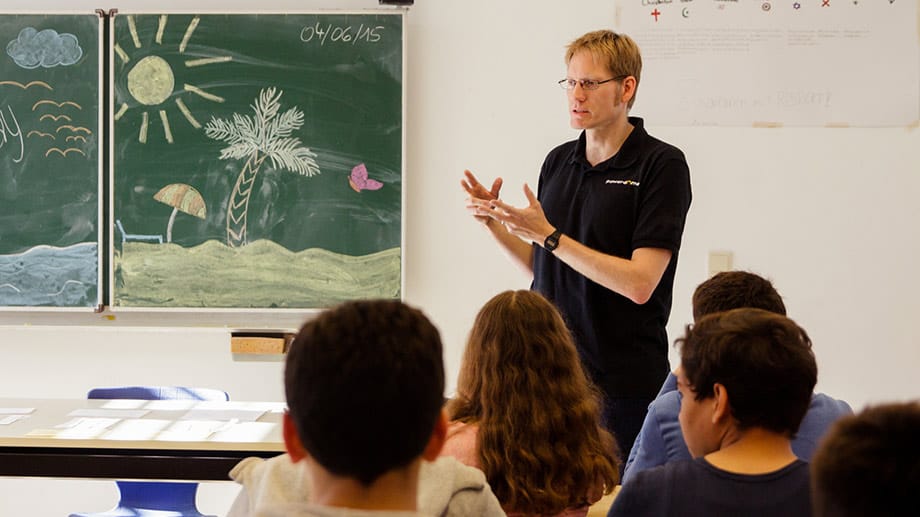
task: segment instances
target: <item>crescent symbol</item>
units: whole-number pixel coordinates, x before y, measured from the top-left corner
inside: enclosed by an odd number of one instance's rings
[[[689,16],[689,8],[686,8],[686,7],[682,9],[682,15],[684,18],[688,18]]]

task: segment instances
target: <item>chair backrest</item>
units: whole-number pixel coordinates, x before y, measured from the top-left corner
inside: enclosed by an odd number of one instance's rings
[[[88,399],[126,399],[149,400],[206,400],[225,401],[229,400],[229,394],[218,389],[173,386],[123,386],[121,387],[102,387],[92,388],[88,393]]]

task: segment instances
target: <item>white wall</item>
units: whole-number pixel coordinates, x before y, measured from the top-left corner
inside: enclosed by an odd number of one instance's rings
[[[858,409],[869,402],[920,397],[920,388],[912,378],[920,359],[920,336],[913,318],[920,313],[920,272],[913,262],[920,254],[920,202],[920,129],[734,128],[662,127],[647,119],[649,132],[683,148],[690,162],[694,196],[681,251],[670,330],[672,340],[690,319],[689,294],[706,276],[706,254],[711,250],[732,250],[736,267],[770,276],[786,299],[790,315],[811,333],[819,362],[819,389],[845,399]],[[506,180],[505,197],[515,203],[524,201],[519,186],[527,180],[534,187],[543,157],[550,147],[575,135],[567,126],[564,94],[554,83],[564,75],[563,46],[580,33],[614,23],[614,1],[584,0],[574,3],[515,0],[420,0],[409,10],[405,268],[407,301],[424,309],[442,330],[449,378],[455,377],[467,331],[480,304],[502,289],[526,288],[530,281],[505,260],[485,233],[465,214],[459,180],[465,167],[488,179],[500,174]],[[0,396],[81,397],[91,385],[133,383],[190,384],[222,387],[236,400],[282,400],[280,362],[239,362],[230,355],[227,330],[214,317],[198,320],[193,316],[123,315],[111,321],[100,315],[3,313],[0,322]],[[0,515],[66,515],[69,511],[103,509],[114,501],[114,490],[108,481],[0,479]],[[111,8],[167,12],[171,10],[303,10],[311,6],[377,8],[376,0],[325,1],[163,0],[112,1],[104,6],[89,0],[30,0],[36,10]],[[204,511],[223,514],[237,490],[228,482],[203,485],[200,504]],[[300,314],[256,320],[266,327],[296,328]],[[881,87],[866,93],[865,102],[885,93]]]

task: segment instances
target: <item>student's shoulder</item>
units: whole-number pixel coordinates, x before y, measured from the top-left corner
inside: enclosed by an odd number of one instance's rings
[[[653,411],[658,415],[662,415],[671,416],[676,414],[680,409],[680,394],[676,391],[671,391],[661,394],[652,401],[649,405],[649,411]]]
[[[676,460],[640,471],[634,477],[628,484],[624,485],[624,489],[637,490],[653,493],[658,490],[681,483],[685,480],[692,479],[699,476],[703,469],[699,462],[692,460]]]
[[[487,482],[485,475],[481,470],[464,464],[453,457],[443,456],[432,462],[423,462],[419,476],[419,510],[427,514],[450,516],[479,515],[488,517],[505,515],[499,503]]]
[[[835,398],[823,393],[814,393],[809,407],[809,411],[820,411],[841,416],[854,413],[851,407],[845,400]]]
[[[255,510],[259,510],[277,504],[307,502],[310,497],[309,475],[303,463],[295,464],[287,453],[267,459],[251,457],[243,459],[229,473],[230,478],[242,486],[229,515],[233,517],[254,514]]]
[[[298,465],[293,463],[290,456],[285,453],[277,456],[266,459],[255,457],[244,458],[230,471],[229,477],[238,483],[244,485],[276,479],[288,479],[301,476],[301,470]]]
[[[423,462],[420,472],[420,486],[431,484],[444,487],[449,486],[459,489],[480,489],[487,483],[484,473],[478,469],[464,464],[452,456],[442,456],[431,462]]]
[[[698,467],[690,460],[680,460],[647,469],[637,473],[630,481],[622,486],[614,501],[608,516],[613,517],[631,517],[635,515],[662,515],[667,514],[675,496],[686,487],[694,483]]]

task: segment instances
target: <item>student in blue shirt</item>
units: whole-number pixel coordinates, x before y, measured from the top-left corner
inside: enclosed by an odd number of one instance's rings
[[[692,460],[675,461],[640,472],[620,489],[607,517],[693,517],[725,516],[770,517],[811,516],[809,465],[793,453],[791,440],[807,410],[817,378],[817,367],[808,334],[786,316],[755,308],[741,308],[707,315],[685,329],[685,337],[678,340],[681,358],[677,384],[682,399],[679,420]]]
[[[650,405],[642,427],[628,457],[622,484],[628,483],[641,471],[673,461],[691,458],[678,421],[680,398],[677,388],[676,375],[670,373],[657,397]],[[785,316],[786,310],[783,300],[770,281],[753,273],[742,271],[730,271],[719,273],[699,285],[693,295],[693,315],[695,321],[708,314],[743,307],[759,308]],[[843,416],[852,414],[852,408],[845,402],[821,393],[815,393],[797,433],[792,441],[792,448],[797,457],[807,461],[813,454],[819,440],[836,420]]]

